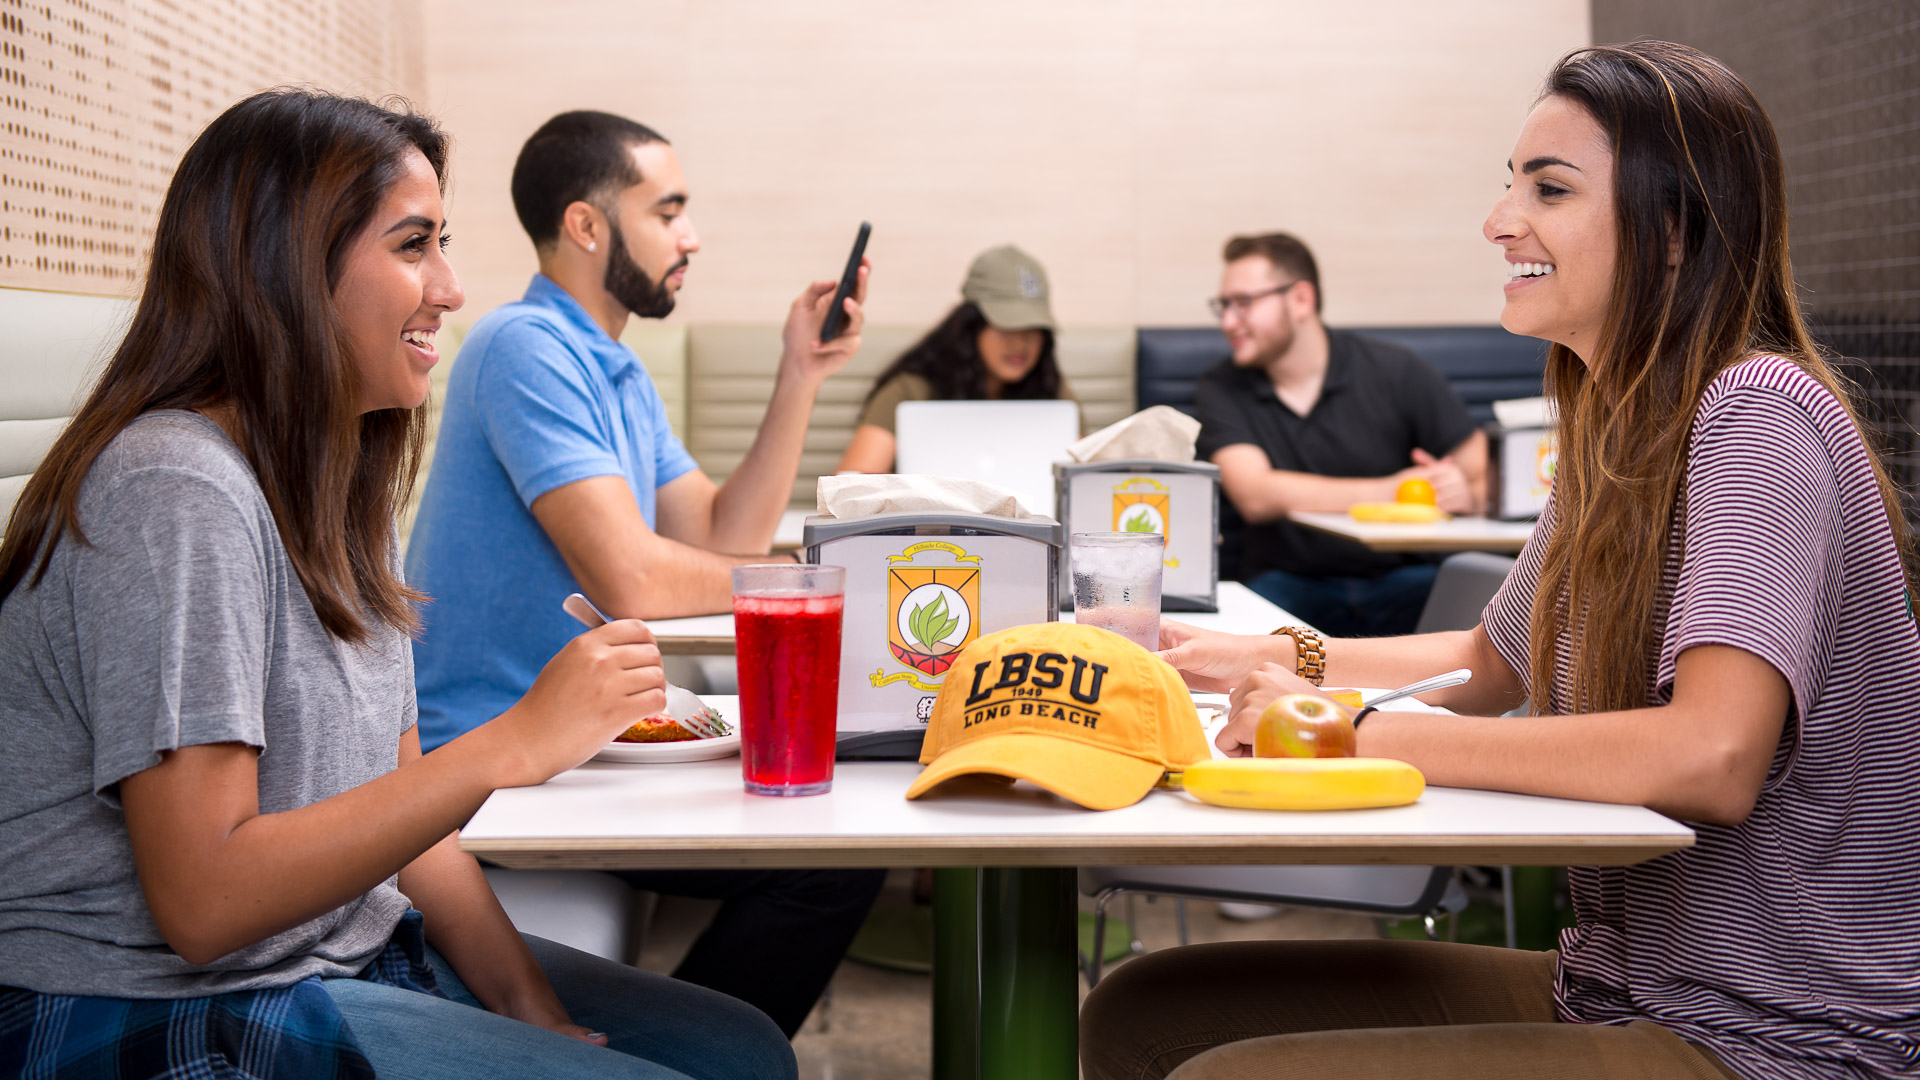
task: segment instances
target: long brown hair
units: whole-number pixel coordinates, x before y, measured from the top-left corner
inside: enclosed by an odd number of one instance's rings
[[[1811,339],[1797,301],[1788,250],[1786,189],[1780,151],[1772,122],[1746,85],[1721,62],[1682,44],[1642,41],[1573,50],[1549,74],[1542,97],[1559,97],[1583,107],[1608,134],[1613,151],[1617,267],[1604,327],[1589,364],[1561,344],[1549,350],[1547,386],[1560,415],[1561,446],[1555,478],[1556,529],[1546,547],[1533,604],[1529,663],[1536,711],[1547,711],[1564,633],[1571,640],[1570,712],[1645,707],[1660,639],[1654,604],[1682,486],[1692,420],[1706,389],[1727,367],[1753,355],[1774,354],[1795,362],[1854,414],[1847,389]],[[1876,455],[1872,456],[1897,545],[1906,552],[1906,528],[1896,493]],[[1669,266],[1669,248],[1677,242],[1678,266]]]
[[[434,122],[407,109],[301,89],[282,89],[254,95],[227,109],[194,140],[173,176],[159,214],[144,289],[127,333],[95,387],[27,484],[13,512],[0,553],[0,603],[27,579],[37,587],[62,536],[86,543],[77,511],[82,482],[95,459],[136,417],[154,409],[232,408],[239,449],[254,470],[285,547],[320,621],[336,637],[357,643],[367,637],[364,615],[409,632],[417,626],[416,594],[393,574],[395,509],[413,486],[424,435],[424,410],[357,411],[357,377],[334,296],[352,240],[365,228],[412,150],[426,156],[444,188],[448,141]]]
[[[876,377],[864,401],[870,402],[880,389],[899,374],[913,374],[927,379],[937,400],[983,400],[987,398],[988,369],[978,347],[979,336],[990,324],[984,312],[972,301],[962,301],[933,329],[893,361]],[[1054,331],[1042,327],[1042,344],[1034,367],[1018,381],[1004,387],[1000,396],[1005,399],[1056,399],[1063,381],[1057,364]]]

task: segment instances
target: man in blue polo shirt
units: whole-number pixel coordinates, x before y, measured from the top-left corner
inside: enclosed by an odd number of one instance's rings
[[[836,283],[815,281],[790,306],[775,391],[753,446],[724,486],[707,479],[671,430],[659,395],[640,359],[617,340],[630,315],[656,319],[669,313],[699,239],[686,212],[687,188],[672,147],[652,129],[607,113],[575,112],[555,116],[521,150],[511,181],[515,210],[535,246],[540,268],[522,299],[489,313],[469,332],[450,377],[438,442],[407,556],[407,580],[431,597],[414,651],[422,744],[429,751],[508,709],[528,691],[545,663],[582,628],[560,609],[560,598],[580,590],[613,617],[664,618],[729,610],[733,565],[767,561],[773,532],[790,497],[811,409],[823,379],[846,364],[859,347],[866,273],[846,305],[847,329],[827,346],[817,341]],[[635,872],[628,879],[657,892],[723,899],[723,908],[674,975],[731,994],[763,1009],[791,1035],[806,1017],[878,892],[882,870]]]

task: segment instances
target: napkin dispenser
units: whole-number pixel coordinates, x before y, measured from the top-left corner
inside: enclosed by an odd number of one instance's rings
[[[1040,516],[1014,519],[962,512],[898,511],[851,518],[809,516],[802,527],[805,562],[841,566],[846,570],[837,724],[840,759],[916,759],[938,692],[958,651],[977,637],[1017,626],[1056,620],[1058,607],[1056,588],[1062,560],[1063,531],[1058,521]]]
[[[1507,427],[1496,423],[1488,425],[1489,453],[1489,517],[1501,520],[1524,520],[1538,517],[1544,510],[1551,489],[1557,458],[1557,428],[1549,426]]]
[[[1057,514],[1067,532],[1159,532],[1165,539],[1161,610],[1217,612],[1219,513],[1219,468],[1208,463],[1147,460],[1117,460],[1054,465]],[[1070,603],[1072,595],[1069,560],[1062,559],[1057,589],[1063,603]]]

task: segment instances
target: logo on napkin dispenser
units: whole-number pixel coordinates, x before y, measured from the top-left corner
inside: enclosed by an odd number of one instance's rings
[[[889,672],[885,663],[867,678],[874,688],[903,681],[924,692],[937,692],[959,651],[979,636],[982,559],[951,542],[930,540],[913,544],[887,559],[888,649],[894,662],[908,669]]]
[[[1171,530],[1171,488],[1148,477],[1135,476],[1113,488],[1113,532],[1156,533],[1166,537],[1169,551],[1172,543]],[[1165,560],[1165,565],[1178,568],[1180,560],[1169,556]]]

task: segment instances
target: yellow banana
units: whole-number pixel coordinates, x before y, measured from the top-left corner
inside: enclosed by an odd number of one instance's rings
[[[1200,761],[1189,765],[1183,773],[1170,773],[1166,786],[1182,788],[1202,802],[1238,808],[1290,810],[1356,809],[1405,805],[1417,801],[1426,786],[1423,775],[1413,766],[1396,760],[1373,758],[1241,758]]]
[[[1356,521],[1425,524],[1445,521],[1451,518],[1449,514],[1430,504],[1403,502],[1362,502],[1351,505],[1349,515]]]

